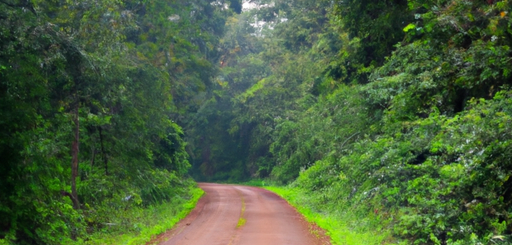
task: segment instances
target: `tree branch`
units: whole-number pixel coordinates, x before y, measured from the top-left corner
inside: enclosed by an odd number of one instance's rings
[[[80,205],[78,200],[70,193],[66,191],[62,190],[61,189],[61,194],[62,196],[66,196],[70,198],[74,206],[78,206],[79,207]]]

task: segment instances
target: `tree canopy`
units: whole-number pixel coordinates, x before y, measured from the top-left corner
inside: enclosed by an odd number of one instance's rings
[[[211,86],[219,57],[216,46],[223,33],[224,20],[233,13],[207,1],[128,1],[0,1],[0,119],[0,150],[2,157],[0,178],[0,239],[17,244],[66,244],[74,240],[85,240],[88,234],[105,229],[105,224],[116,218],[115,214],[131,207],[144,207],[184,196],[190,183],[187,176],[190,165],[182,128],[183,118],[202,103],[198,95]]]

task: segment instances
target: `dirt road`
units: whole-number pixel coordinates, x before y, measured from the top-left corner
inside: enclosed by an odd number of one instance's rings
[[[284,200],[275,194],[264,189],[253,187],[231,185],[211,184],[204,183],[199,185],[206,193],[200,200],[194,210],[172,230],[161,236],[157,240],[162,245],[267,245],[306,245],[329,244],[329,238],[317,227],[306,222],[300,214]]]

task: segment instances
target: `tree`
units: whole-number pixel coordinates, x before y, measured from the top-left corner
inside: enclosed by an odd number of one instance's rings
[[[21,2],[1,2],[0,21],[2,22],[0,43],[4,48],[0,52],[1,99],[0,114],[4,116],[2,122],[0,149],[6,156],[6,161],[2,163],[0,204],[1,238],[23,244],[50,244],[69,243],[68,239],[84,237],[86,232],[102,229],[102,224],[116,218],[106,214],[107,206],[117,208],[128,195],[134,197],[135,201],[123,206],[135,208],[169,200],[182,193],[189,164],[181,127],[170,118],[176,111],[172,93],[178,98],[192,98],[181,91],[174,89],[177,80],[170,75],[186,76],[178,63],[168,70],[158,57],[166,52],[141,52],[152,45],[125,43],[138,28],[135,20],[145,18],[140,3],[109,1],[97,2],[23,1]],[[211,67],[208,58],[196,58],[207,52],[197,47],[203,44],[211,49],[204,40],[215,36],[209,35],[195,44],[189,41],[202,35],[199,30],[211,28],[203,21],[207,18],[201,14],[181,30],[173,34],[183,48],[169,50],[179,52],[179,58],[195,67]],[[162,40],[168,37],[169,20],[165,18],[165,26],[152,29],[155,33],[153,39]],[[190,75],[194,79],[208,78],[214,70],[209,68]],[[209,15],[220,9],[201,2]],[[192,4],[180,8],[187,13]],[[181,6],[178,2],[172,6]]]

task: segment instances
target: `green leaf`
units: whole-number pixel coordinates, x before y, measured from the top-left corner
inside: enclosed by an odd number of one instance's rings
[[[404,28],[403,29],[404,32],[407,32],[411,30],[412,29],[416,28],[416,25],[412,23],[409,24]]]

